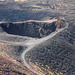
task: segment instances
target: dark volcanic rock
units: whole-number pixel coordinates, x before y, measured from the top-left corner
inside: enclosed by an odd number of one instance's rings
[[[26,36],[38,38],[44,37],[55,31],[59,28],[65,27],[66,23],[65,25],[66,22],[64,20],[58,19],[58,21],[50,23],[40,22],[32,21],[34,22],[27,22],[29,21],[25,22],[23,22],[19,23],[21,22],[9,23],[10,22],[0,24],[0,28],[1,26],[3,30],[9,34],[19,35],[24,36]]]

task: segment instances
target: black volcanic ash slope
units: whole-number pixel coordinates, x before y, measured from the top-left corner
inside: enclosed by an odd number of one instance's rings
[[[27,60],[30,62],[30,61],[39,67],[42,69],[40,70],[43,70],[46,74],[47,75],[49,74],[49,75],[51,75],[50,72],[49,73],[50,70],[52,73],[52,74],[56,75],[75,75],[75,25],[71,24],[70,24],[68,28],[57,34],[56,36],[51,39],[50,39],[47,41],[41,44],[36,47],[35,47],[30,51],[27,53],[26,57],[27,59],[32,59],[30,60],[31,61]],[[36,63],[37,61],[38,65]],[[49,71],[48,72],[48,69],[49,68]]]
[[[31,22],[24,22],[18,23],[20,22],[16,23],[8,23],[10,22],[5,23],[1,23],[0,26],[2,29],[3,30],[9,34],[19,35],[22,36],[27,36],[31,37],[38,38],[44,37],[55,31],[57,30],[55,29],[61,28],[65,26],[65,21],[64,20],[60,20],[60,23],[57,22],[59,21],[50,23],[36,22],[37,21]],[[57,26],[57,24],[58,24],[58,25]]]

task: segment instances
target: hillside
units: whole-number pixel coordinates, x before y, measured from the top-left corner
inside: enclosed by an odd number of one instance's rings
[[[0,75],[75,75],[75,0],[0,0]]]
[[[25,57],[29,64],[31,64],[32,68],[33,67],[40,72],[44,73],[46,75],[75,75],[75,65],[74,67],[75,59],[75,28],[74,30],[75,26],[75,25],[71,24],[70,24],[68,28],[69,29],[66,29],[63,31],[59,33],[51,39],[47,40],[47,41],[40,44],[36,46],[29,51],[27,53]]]

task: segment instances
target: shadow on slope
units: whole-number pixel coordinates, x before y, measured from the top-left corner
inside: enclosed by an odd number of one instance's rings
[[[27,36],[35,38],[41,38],[46,36],[55,31],[59,28],[61,28],[65,27],[66,23],[65,25],[66,22],[64,20],[58,19],[58,21],[50,23],[42,22],[41,21],[39,22],[35,21],[31,22],[18,22],[12,23],[14,22],[10,23],[9,22],[5,23],[1,23],[0,26],[3,30],[9,34],[18,35],[23,36]]]

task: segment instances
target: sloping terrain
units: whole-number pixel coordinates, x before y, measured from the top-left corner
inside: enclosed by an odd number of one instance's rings
[[[4,1],[0,1],[0,75],[75,75],[75,36],[75,0],[25,0],[24,2],[20,0],[6,0]],[[60,16],[62,17],[59,17]],[[62,18],[63,17],[65,18]]]
[[[1,60],[1,65],[4,65],[5,64],[10,66],[12,66],[13,65],[9,63],[15,63],[13,64],[14,70],[12,67],[8,68],[10,67],[7,66],[8,70],[6,69],[6,66],[2,67],[1,68],[1,74],[5,75],[3,74],[5,73],[9,74],[11,73],[16,74],[20,75],[19,74],[23,75],[28,74],[26,75],[30,74],[35,75],[34,73],[27,69],[28,67],[27,68],[23,65],[22,65],[23,61],[21,57],[22,52],[27,49],[28,49],[29,46],[30,45],[34,45],[30,51],[26,52],[25,57],[26,62],[31,66],[35,69],[34,70],[45,74],[46,75],[53,75],[51,74],[58,75],[56,74],[62,75],[66,75],[70,74],[74,75],[75,74],[74,71],[75,70],[74,63],[75,63],[74,59],[75,51],[74,53],[75,47],[75,29],[74,31],[75,25],[72,23],[70,23],[67,29],[66,29],[59,33],[55,36],[54,35],[54,33],[59,31],[59,29],[65,28],[67,23],[65,22],[68,22],[60,19],[55,22],[53,22],[46,24],[48,23],[43,23],[41,24],[43,25],[37,24],[41,22],[34,22],[30,20],[30,22],[25,22],[25,25],[27,24],[30,24],[28,25],[33,26],[34,23],[34,29],[36,29],[36,25],[40,26],[42,30],[44,25],[45,25],[45,26],[44,30],[48,24],[50,25],[51,29],[47,27],[48,28],[45,30],[50,30],[54,29],[54,25],[55,27],[55,31],[51,31],[53,32],[49,33],[49,36],[52,36],[52,33],[54,37],[51,38],[47,40],[45,39],[47,38],[43,39],[46,40],[42,43],[40,42],[44,41],[41,39],[37,39],[26,37],[26,35],[22,35],[20,36],[18,32],[19,28],[18,26],[20,26],[20,30],[22,29],[23,31],[23,26],[21,29],[21,24],[23,24],[24,25],[21,21],[21,23],[19,22],[10,23],[6,22],[7,23],[1,23],[0,26],[1,26],[0,28],[2,29],[0,33],[0,48]],[[8,30],[11,25],[12,25],[11,30],[10,32],[12,32],[12,29],[15,29],[15,33],[10,33],[9,34]],[[18,64],[19,62],[19,64],[17,68],[16,68],[15,64],[16,65]],[[22,66],[24,67],[24,69],[21,69],[18,67],[23,67]],[[4,60],[9,61],[8,64]],[[32,27],[29,27],[30,31],[31,30],[30,28]],[[35,43],[39,43],[40,44],[37,44]],[[25,31],[27,31],[26,28]],[[3,64],[2,62],[4,62],[4,64]],[[13,35],[12,35],[10,34],[14,34]],[[13,61],[15,60],[16,62]],[[17,31],[17,35],[16,33]],[[48,36],[47,34],[46,36]],[[38,38],[38,36],[36,37]],[[27,45],[28,43],[29,45]],[[9,60],[8,58],[9,56]],[[8,69],[12,69],[10,70]],[[20,71],[22,70],[22,72]],[[6,71],[10,71],[8,72]]]
[[[9,60],[1,56],[0,57],[0,75],[11,75],[9,74],[14,75],[25,75],[26,71],[25,73],[24,69],[17,65],[13,63]],[[20,72],[19,73],[19,71],[20,71]],[[22,71],[23,71],[23,72],[22,73]]]
[[[11,45],[6,43],[0,42],[0,75],[37,75],[33,73],[24,66],[23,65],[23,64],[19,62],[21,62],[20,55],[21,54],[16,52],[19,52],[19,50],[18,48],[20,47],[18,46],[19,47]],[[18,50],[18,51],[16,51],[14,50]],[[16,54],[20,54],[18,55]],[[20,50],[21,50],[21,49],[20,48]]]
[[[30,41],[30,39],[34,41],[34,39],[26,37],[24,36],[30,36],[34,38],[34,37],[38,34],[40,35],[40,34],[44,35],[42,37],[40,36],[37,36],[38,39],[39,37],[41,38],[47,36],[56,31],[58,31],[58,29],[64,28],[66,25],[66,21],[60,18],[55,18],[58,20],[54,21],[55,19],[52,20],[52,19],[46,22],[45,21],[41,22],[41,21],[39,22],[38,20],[38,22],[34,20],[30,21],[32,20],[25,22],[11,22],[13,23],[5,22],[0,24],[1,31],[0,34],[0,42],[1,40],[0,45],[0,51],[2,56],[8,55],[9,56],[9,60],[8,57],[5,57],[0,60],[4,61],[5,59],[7,60],[12,62],[10,63],[13,63],[15,59],[16,62],[18,62],[13,64],[16,65],[18,64],[16,63],[22,64],[21,65],[18,65],[18,67],[17,68],[14,66],[13,66],[15,71],[18,69],[19,74],[21,74],[22,75],[22,73],[25,75],[25,74],[30,75],[28,74],[36,75],[25,67],[22,71],[24,72],[20,72],[19,66],[21,66],[21,67],[24,65],[22,65],[23,62],[21,56],[22,52],[27,49],[27,46],[24,44],[26,44],[29,39]],[[15,74],[18,74],[17,72],[14,72],[12,70],[12,68],[7,66],[9,69],[8,70],[9,72],[7,74],[13,73],[12,72]],[[6,66],[1,69],[4,69],[5,69],[4,71],[2,70],[1,70],[1,74],[4,74],[4,72],[6,73],[6,68]],[[12,66],[9,62],[8,64],[6,63],[4,62],[3,64],[6,64],[10,66]],[[32,34],[33,35],[29,35],[33,32],[29,32],[32,31],[34,32],[33,33],[35,34],[35,36]],[[42,31],[43,29],[43,32],[39,32],[39,31],[40,27]],[[35,33],[36,32],[32,30],[34,30],[38,30],[37,31],[36,35]],[[45,34],[45,32],[49,33],[50,34]],[[31,27],[33,29],[31,30]],[[4,52],[5,54],[2,53]],[[2,62],[0,63],[2,64]],[[10,68],[11,70],[9,70]],[[14,35],[11,35],[12,34]]]
[[[41,72],[44,72],[45,75],[75,75],[75,64],[74,66],[75,60],[75,28],[74,30],[75,26],[75,25],[71,24],[70,24],[68,28],[69,29],[66,29],[63,31],[59,33],[54,37],[51,39],[47,40],[47,41],[42,43],[35,47],[31,50],[28,52],[27,51],[26,57],[29,64],[34,64],[30,66],[32,66],[37,70]]]

